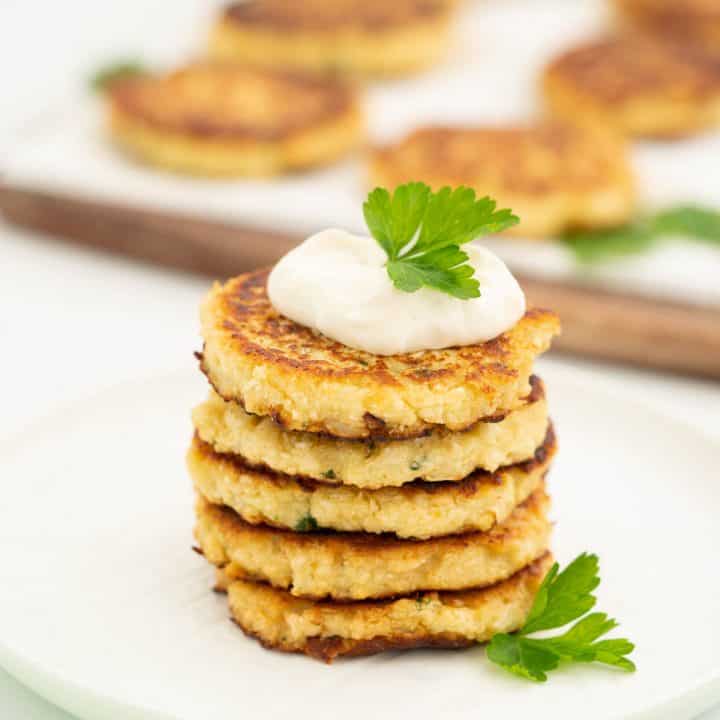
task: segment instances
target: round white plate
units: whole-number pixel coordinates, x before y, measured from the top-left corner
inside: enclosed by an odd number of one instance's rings
[[[625,674],[600,667],[571,667],[553,674],[548,684],[536,685],[509,676],[485,661],[482,647],[466,651],[419,651],[337,662],[329,667],[312,660],[263,650],[228,621],[224,598],[209,591],[213,576],[205,562],[191,551],[192,495],[182,458],[190,436],[189,407],[204,395],[203,382],[189,375],[162,376],[104,392],[30,428],[0,448],[0,663],[25,683],[78,716],[94,720],[142,718],[209,720],[243,717],[329,719],[476,717],[491,712],[509,720],[539,716],[560,720],[624,718],[690,718],[720,699],[720,577],[717,554],[720,543],[720,450],[701,435],[621,398],[607,396],[557,370],[545,374],[562,448],[550,480],[557,523],[553,548],[563,564],[585,549],[600,554],[602,579],[598,607],[623,621],[619,631],[636,642],[637,674]]]

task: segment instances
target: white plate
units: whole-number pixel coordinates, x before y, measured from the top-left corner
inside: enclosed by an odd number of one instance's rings
[[[553,547],[562,563],[586,549],[600,554],[602,575],[598,607],[622,620],[621,632],[637,642],[637,674],[628,675],[596,667],[573,667],[555,673],[546,685],[534,685],[504,674],[483,659],[483,650],[397,653],[324,665],[312,660],[265,651],[229,623],[224,599],[210,592],[212,572],[191,550],[192,496],[182,457],[190,434],[189,407],[205,393],[200,379],[187,375],[159,377],[104,392],[30,428],[0,449],[0,474],[3,489],[0,524],[0,662],[27,685],[82,718],[97,720],[153,717],[204,720],[248,717],[332,719],[473,717],[500,712],[505,720],[551,716],[554,720],[626,718],[690,718],[720,699],[720,576],[716,557],[720,542],[720,486],[717,482],[718,447],[693,431],[639,406],[602,393],[551,367],[545,374],[562,447],[551,481],[557,524]]]

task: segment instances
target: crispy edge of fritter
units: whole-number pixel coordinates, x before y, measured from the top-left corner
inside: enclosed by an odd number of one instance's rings
[[[361,144],[363,121],[359,115],[348,119],[347,127],[341,122],[328,124],[307,130],[291,138],[274,143],[258,143],[248,140],[236,142],[186,136],[181,133],[170,133],[140,124],[115,115],[110,119],[112,140],[123,151],[144,164],[183,174],[211,178],[250,177],[269,177],[282,173],[331,164],[355,150]]]

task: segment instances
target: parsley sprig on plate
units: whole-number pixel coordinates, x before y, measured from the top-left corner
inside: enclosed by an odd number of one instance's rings
[[[487,647],[487,655],[490,660],[516,675],[538,682],[546,682],[548,673],[564,662],[600,663],[633,672],[636,665],[626,657],[634,650],[634,645],[626,639],[599,639],[617,626],[617,622],[600,612],[586,614],[595,606],[596,598],[591,592],[600,584],[598,556],[582,553],[560,573],[556,562],[542,583],[524,626],[517,633],[495,635]],[[573,620],[579,620],[564,633],[551,637],[528,637],[535,633],[564,627]]]
[[[699,206],[687,205],[667,209],[654,214],[639,218],[628,224],[614,228],[571,232],[562,239],[573,252],[577,260],[584,264],[600,262],[623,256],[637,254],[657,245],[665,239],[672,237],[682,238],[720,245],[720,212]]]
[[[375,188],[369,195],[363,207],[366,223],[372,235],[388,256],[387,271],[395,287],[406,292],[414,292],[423,287],[430,287],[460,299],[480,297],[479,282],[473,277],[474,269],[468,263],[468,255],[459,247],[482,235],[499,232],[517,223],[519,219],[508,209],[496,210],[496,202],[488,197],[477,199],[473,189],[462,186],[452,189],[447,186],[434,193],[425,183],[413,182],[396,187],[392,195],[384,188]]]

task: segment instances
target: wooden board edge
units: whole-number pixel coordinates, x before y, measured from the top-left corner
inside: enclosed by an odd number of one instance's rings
[[[0,210],[7,221],[18,226],[51,235],[76,244],[196,274],[222,278],[254,268],[270,264],[297,244],[300,238],[284,233],[204,219],[171,211],[141,209],[121,204],[60,195],[17,187],[0,182]]]

